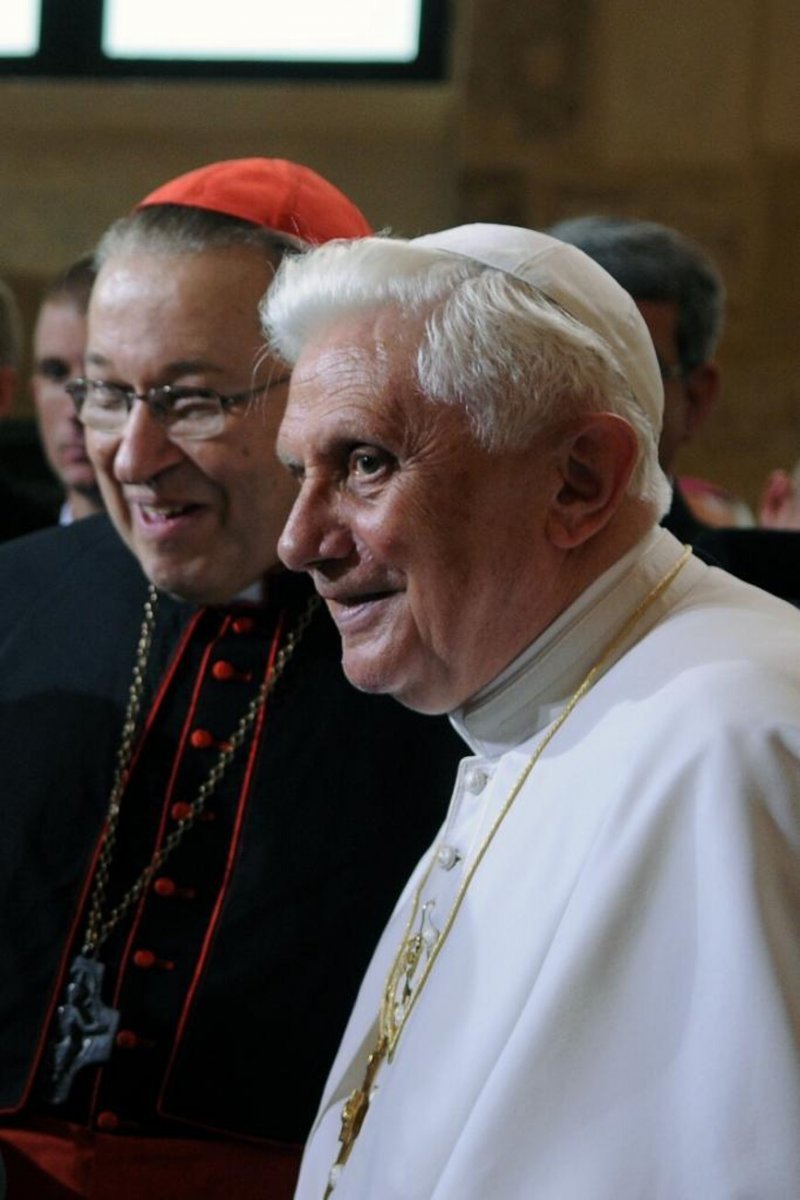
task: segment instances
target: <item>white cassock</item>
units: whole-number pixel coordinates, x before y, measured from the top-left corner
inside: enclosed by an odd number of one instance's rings
[[[336,1185],[334,1200],[794,1200],[800,1196],[800,612],[692,558],[640,620],[611,665],[551,740],[489,846],[389,1062],[382,1065],[365,1123]],[[657,530],[605,575],[497,680],[452,719],[475,753],[460,766],[452,804],[420,899],[424,935],[441,931],[461,880],[526,761],[593,662],[682,551],[672,535]],[[321,1200],[337,1150],[342,1102],[361,1081],[384,985],[430,857],[412,877],[374,955],[328,1081],[303,1165],[297,1198]]]

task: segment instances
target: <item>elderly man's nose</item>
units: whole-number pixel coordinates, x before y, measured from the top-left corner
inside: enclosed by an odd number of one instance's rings
[[[184,456],[179,447],[170,440],[164,427],[152,413],[147,404],[135,402],[122,432],[114,460],[114,473],[121,483],[136,483],[154,476],[167,467],[179,462]]]
[[[317,491],[305,485],[298,496],[290,513],[278,544],[279,556],[289,569],[297,571],[306,570],[323,561],[346,557],[352,545],[351,534],[330,506]]]

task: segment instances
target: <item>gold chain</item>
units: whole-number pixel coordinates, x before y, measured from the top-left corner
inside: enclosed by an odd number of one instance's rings
[[[178,846],[199,818],[253,725],[301,640],[320,602],[317,596],[311,597],[295,628],[288,633],[269,673],[240,719],[234,732],[226,741],[217,760],[188,810],[117,905],[103,917],[107,889],[120,815],[121,801],[129,776],[157,610],[158,594],[152,583],[148,591],[119,747],[103,841],[90,902],[86,933],[81,954],[96,954],[126,913],[149,885],[154,875]]]
[[[411,933],[417,918],[423,892],[437,860],[434,853],[416,891],[399,949],[386,978],[379,1013],[377,1042],[369,1056],[362,1085],[352,1092],[343,1106],[339,1153],[330,1176],[323,1200],[328,1200],[334,1189],[338,1175],[348,1158],[366,1116],[375,1079],[384,1060],[391,1062],[401,1034],[454,923],[471,882],[508,813],[545,750],[581,700],[588,692],[644,614],[672,583],[691,555],[691,547],[686,547],[682,555],[656,584],[629,616],[586,675],[557,718],[536,747],[517,778],[463,878],[446,921],[427,958],[416,986],[411,989],[410,978],[422,952],[417,936]],[[398,1016],[397,989],[404,975],[407,980]]]

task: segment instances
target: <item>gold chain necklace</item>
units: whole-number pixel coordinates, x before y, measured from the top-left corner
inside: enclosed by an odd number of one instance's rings
[[[413,978],[425,948],[421,933],[412,935],[423,893],[437,860],[434,852],[415,894],[400,946],[386,978],[379,1011],[377,1040],[368,1058],[362,1083],[349,1095],[342,1108],[339,1152],[331,1170],[323,1200],[328,1200],[334,1190],[339,1175],[351,1152],[365,1119],[380,1068],[385,1061],[392,1061],[400,1036],[434,966],[440,952],[451,930],[473,878],[507,815],[545,750],[583,697],[587,694],[643,615],[670,586],[692,554],[691,547],[686,547],[682,555],[656,584],[630,615],[590,669],[559,715],[535,748],[513,785],[463,878],[443,927],[430,949],[415,986]]]
[[[155,620],[158,597],[155,587],[150,584],[147,598],[117,760],[104,837],[93,889],[82,955],[96,954],[125,914],[150,883],[153,877],[197,821],[262,710],[266,700],[280,678],[309,624],[320,602],[318,596],[312,596],[296,627],[288,633],[276,656],[274,665],[240,719],[234,732],[225,742],[218,758],[194,800],[173,831],[119,902],[103,920],[102,913],[121,809],[120,803],[129,775]]]
[[[119,1020],[119,1012],[103,1003],[101,993],[104,967],[97,958],[98,951],[203,813],[209,801],[263,709],[265,702],[284,672],[321,601],[313,594],[294,628],[286,636],[264,681],[241,717],[232,735],[225,741],[218,758],[186,812],[118,903],[104,916],[105,901],[121,811],[121,799],[129,778],[158,604],[158,593],[151,583],[147,595],[123,724],[100,854],[94,880],[82,949],[72,962],[64,1000],[56,1012],[56,1035],[49,1049],[44,1095],[52,1103],[62,1103],[67,1097],[76,1072],[86,1065],[108,1060]]]

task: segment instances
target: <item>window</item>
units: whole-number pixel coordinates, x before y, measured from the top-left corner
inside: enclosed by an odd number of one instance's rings
[[[0,54],[4,57],[17,57],[32,56],[37,52],[39,41],[39,0],[11,0],[4,9],[0,23]]]
[[[88,77],[161,77],[297,79],[437,79],[444,75],[445,10],[448,0],[290,0],[209,0],[199,5],[196,0],[78,0],[3,0],[0,27],[0,74]]]

